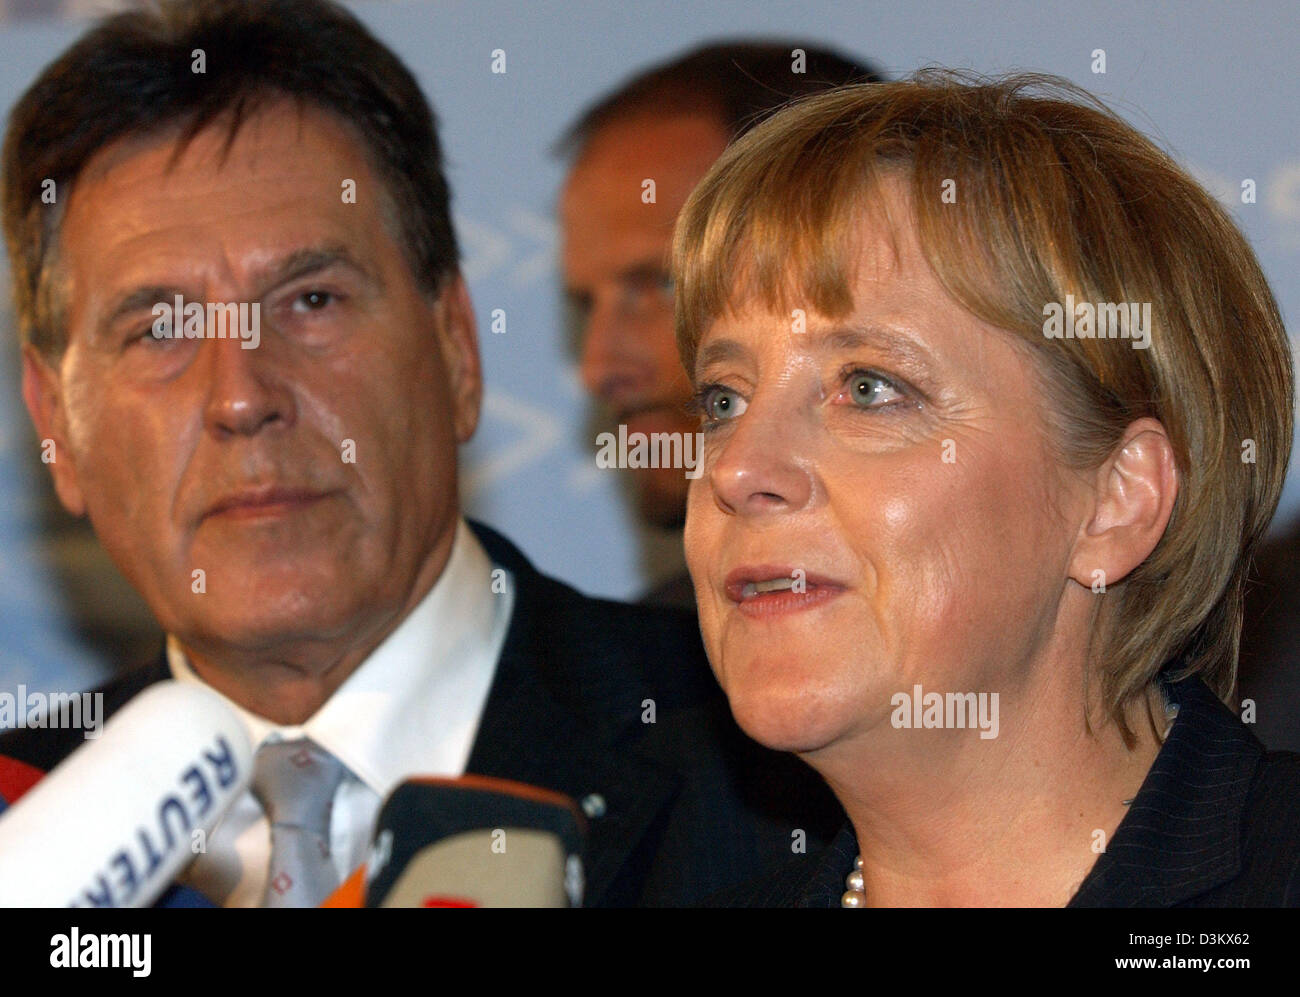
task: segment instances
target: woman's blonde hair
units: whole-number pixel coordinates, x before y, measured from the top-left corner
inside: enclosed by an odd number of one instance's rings
[[[1249,559],[1272,517],[1283,486],[1292,438],[1293,402],[1292,356],[1280,313],[1254,254],[1223,208],[1162,151],[1085,91],[1054,77],[1019,75],[990,81],[945,71],[926,71],[906,81],[848,87],[798,101],[733,143],[695,190],[678,220],[674,250],[678,345],[689,372],[703,332],[726,310],[757,299],[774,311],[804,301],[832,319],[851,313],[856,231],[871,204],[888,209],[881,181],[897,177],[907,185],[922,252],[946,291],[977,318],[1015,334],[1032,347],[1048,386],[1061,459],[1073,468],[1095,468],[1111,453],[1132,421],[1149,415],[1164,424],[1176,454],[1179,490],[1171,520],[1158,546],[1134,572],[1107,589],[1091,655],[1104,706],[1129,737],[1125,711],[1169,661],[1180,660],[1180,675],[1198,673],[1226,700],[1234,690],[1243,591]],[[1068,299],[1081,303],[1151,303],[1150,346],[1125,338],[1048,338],[1045,307]]]

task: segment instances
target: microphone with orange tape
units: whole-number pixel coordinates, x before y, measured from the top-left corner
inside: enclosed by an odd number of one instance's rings
[[[415,778],[403,782],[389,795],[380,812],[367,865],[356,872],[322,905],[328,907],[580,907],[583,888],[582,855],[586,823],[576,804],[565,795],[516,782],[470,775],[459,779]]]

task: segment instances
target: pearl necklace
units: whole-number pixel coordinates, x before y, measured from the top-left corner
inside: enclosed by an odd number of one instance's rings
[[[846,877],[845,884],[847,888],[841,898],[841,908],[864,908],[866,904],[866,899],[862,869],[863,862],[860,853],[855,857],[854,868]],[[1165,711],[1167,719],[1171,722],[1160,738],[1162,745],[1167,738],[1173,722],[1177,718],[1179,711],[1179,703],[1167,703]],[[1132,798],[1121,801],[1124,806],[1129,806],[1134,802]]]
[[[866,899],[862,870],[863,861],[860,854],[855,857],[854,868],[846,878],[846,891],[841,898],[841,908],[862,908],[866,906]]]

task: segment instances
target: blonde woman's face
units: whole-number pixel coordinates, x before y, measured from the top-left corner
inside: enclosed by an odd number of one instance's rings
[[[810,308],[774,315],[758,305],[723,315],[702,336],[695,373],[703,410],[705,472],[690,485],[685,540],[708,655],[742,728],[768,746],[808,753],[890,726],[891,696],[920,684],[926,692],[994,692],[1022,680],[1052,632],[1068,579],[1069,552],[1084,520],[1083,490],[1051,454],[1042,399],[1025,345],[968,314],[949,298],[923,260],[913,231],[900,230],[892,246],[882,225],[866,218],[852,314],[834,321]]]

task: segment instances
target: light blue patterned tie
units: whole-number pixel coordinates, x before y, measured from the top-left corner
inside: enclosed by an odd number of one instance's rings
[[[271,829],[271,857],[262,907],[317,907],[340,883],[330,854],[329,831],[333,797],[346,771],[340,761],[306,738],[275,743],[264,743],[257,751],[251,788],[267,815]]]

